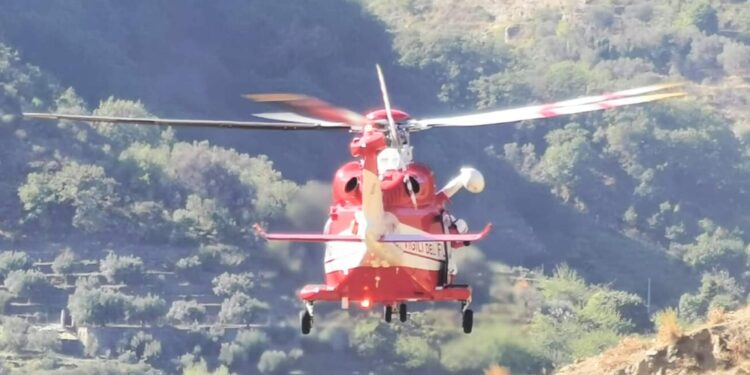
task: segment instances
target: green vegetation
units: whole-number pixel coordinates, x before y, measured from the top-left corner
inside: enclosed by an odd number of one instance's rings
[[[750,7],[746,2],[697,0],[658,3],[641,0],[553,3],[506,0],[463,2],[374,0],[297,2],[224,1],[184,5],[173,2],[48,2],[10,0],[0,14],[0,275],[5,290],[0,291],[0,349],[21,358],[0,365],[2,373],[170,373],[199,374],[318,372],[365,373],[477,373],[498,364],[517,374],[540,373],[606,349],[627,335],[659,332],[668,339],[685,323],[702,320],[710,310],[736,308],[748,301],[750,221],[750,158],[746,101],[750,56]],[[460,200],[451,209],[474,226],[489,220],[496,225],[491,239],[457,252],[460,282],[473,284],[477,327],[472,335],[462,335],[455,307],[433,306],[411,314],[408,323],[385,324],[377,312],[342,314],[320,309],[311,338],[298,338],[296,288],[320,277],[320,249],[313,246],[267,245],[254,236],[252,224],[317,232],[326,220],[330,191],[325,181],[345,155],[345,135],[189,131],[109,124],[21,121],[21,111],[131,116],[243,118],[256,109],[238,97],[245,92],[300,91],[363,111],[380,102],[371,66],[383,63],[395,104],[418,115],[539,103],[652,83],[687,81],[689,97],[684,100],[496,128],[449,130],[414,136],[419,159],[430,163],[441,182],[463,163],[471,163],[484,172],[489,185],[485,194]],[[71,354],[58,334],[39,328],[56,321],[66,306],[76,325],[90,328],[82,353]]]

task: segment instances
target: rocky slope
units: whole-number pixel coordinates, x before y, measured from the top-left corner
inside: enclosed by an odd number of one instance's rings
[[[557,375],[588,374],[639,375],[654,374],[750,374],[750,307],[731,314],[713,314],[708,323],[684,334],[673,331],[668,339],[660,338],[649,340],[630,337],[625,339],[617,346],[595,357],[580,360],[559,370]]]

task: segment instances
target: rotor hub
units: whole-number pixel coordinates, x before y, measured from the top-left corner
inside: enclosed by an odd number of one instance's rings
[[[367,119],[374,122],[383,121],[388,121],[387,112],[384,108],[367,113],[366,116]],[[396,123],[403,122],[409,119],[410,117],[406,112],[394,109],[392,109],[391,112],[393,119]]]

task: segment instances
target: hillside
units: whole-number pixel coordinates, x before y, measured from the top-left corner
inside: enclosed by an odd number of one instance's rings
[[[728,314],[716,312],[711,321],[685,333],[677,332],[664,340],[670,342],[665,343],[647,339],[627,338],[619,344],[595,357],[577,360],[575,364],[564,367],[555,373],[559,375],[588,374],[611,374],[628,375],[651,374],[747,374],[750,370],[750,308]]]

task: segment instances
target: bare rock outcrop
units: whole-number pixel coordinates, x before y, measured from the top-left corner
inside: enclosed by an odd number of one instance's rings
[[[579,360],[575,363],[560,369],[556,374],[561,375],[585,374],[646,375],[655,374],[664,375],[717,374],[750,375],[750,309],[746,309],[727,315],[724,321],[714,324],[707,324],[679,337],[668,343],[659,343],[654,339],[626,338],[617,346],[595,357]]]

